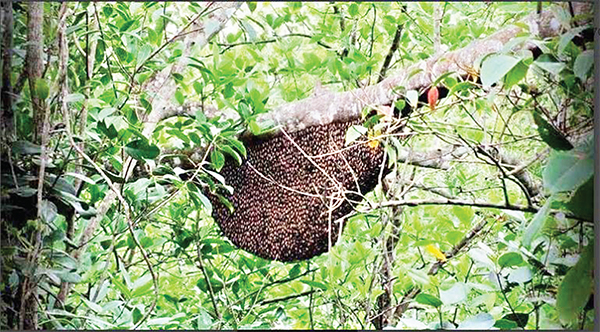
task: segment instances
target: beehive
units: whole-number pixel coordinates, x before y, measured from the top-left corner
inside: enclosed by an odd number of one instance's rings
[[[338,220],[352,211],[354,205],[362,199],[360,193],[365,194],[376,186],[384,152],[379,145],[363,143],[344,147],[346,130],[356,122],[337,122],[321,126],[310,127],[300,131],[263,140],[256,138],[246,139],[247,157],[240,167],[229,157],[220,173],[234,189],[233,195],[221,192],[234,206],[233,214],[215,196],[211,196],[213,215],[224,235],[239,247],[263,258],[287,262],[308,259],[327,251],[336,242],[344,223]]]

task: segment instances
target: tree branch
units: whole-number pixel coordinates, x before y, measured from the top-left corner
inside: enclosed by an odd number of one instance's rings
[[[475,63],[485,55],[501,51],[507,43],[524,30],[517,26],[511,26],[497,32],[486,38],[474,41],[468,46],[461,49],[434,56],[426,60],[420,61],[398,72],[375,85],[344,92],[334,93],[325,93],[275,107],[271,112],[259,115],[257,120],[264,128],[270,124],[276,125],[274,129],[263,135],[263,137],[280,135],[282,128],[289,133],[301,130],[311,126],[323,125],[334,122],[345,122],[359,118],[363,109],[368,106],[390,105],[399,97],[398,88],[406,90],[417,90],[429,87],[434,79],[445,73],[453,72],[460,76],[465,77],[475,69]],[[549,24],[549,21],[542,21],[539,25],[535,18],[529,16],[523,20],[529,27],[531,31],[540,31],[541,24]],[[558,26],[543,26],[543,36],[557,35],[560,31]],[[534,49],[538,47],[531,42],[514,48]],[[544,12],[549,17],[553,17],[553,13],[548,10]]]
[[[396,206],[409,206],[413,207],[423,205],[448,205],[467,206],[483,208],[493,208],[503,210],[508,210],[532,213],[537,213],[540,208],[533,206],[530,207],[521,205],[516,205],[512,204],[508,206],[503,204],[498,204],[480,201],[476,200],[472,201],[456,199],[425,199],[421,200],[395,200],[384,202],[380,204],[381,207]],[[559,211],[553,210],[553,212],[559,212],[564,213],[566,218],[592,223],[594,221],[583,219],[569,212]]]

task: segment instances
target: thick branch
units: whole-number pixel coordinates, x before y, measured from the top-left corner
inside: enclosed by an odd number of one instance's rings
[[[41,78],[44,69],[42,57],[43,51],[43,32],[42,28],[43,22],[43,2],[30,2],[28,13],[28,44],[26,56],[26,64],[30,91],[34,112],[34,120],[35,126],[34,141],[39,141],[43,129],[42,128],[44,121],[44,112],[39,99],[36,93],[36,80]]]
[[[1,3],[3,20],[2,25],[3,29],[2,48],[2,84],[1,93],[0,124],[0,128],[2,131],[2,137],[5,139],[11,140],[14,132],[14,120],[12,108],[13,91],[12,87],[11,76],[12,64],[11,66],[12,58],[13,28],[14,21],[13,20],[12,4],[10,1]]]
[[[324,125],[333,122],[342,122],[349,121],[359,118],[363,109],[367,106],[391,105],[399,96],[397,89],[401,88],[405,90],[417,90],[429,87],[434,79],[445,73],[452,72],[464,77],[474,70],[475,63],[485,55],[501,51],[507,43],[524,30],[516,26],[510,26],[484,39],[475,41],[465,48],[439,55],[416,63],[375,85],[344,92],[335,93],[329,92],[314,96],[294,102],[284,104],[277,107],[271,112],[260,115],[257,120],[265,126],[273,124],[277,127],[266,135],[272,136],[280,134],[282,129],[289,133],[298,131],[311,126]],[[550,25],[551,20],[545,19],[540,22],[551,26],[540,26],[534,17],[529,16],[524,20],[529,26],[530,31],[539,32],[541,36],[545,37],[557,35],[560,31],[559,26]],[[543,18],[552,17],[553,12],[548,10],[544,12]],[[532,42],[520,47],[532,49],[536,47]]]

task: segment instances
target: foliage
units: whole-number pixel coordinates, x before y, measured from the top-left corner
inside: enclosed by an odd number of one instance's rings
[[[231,189],[219,173],[227,158],[242,163],[247,150],[237,136],[247,129],[254,134],[264,131],[256,117],[281,104],[309,97],[317,80],[334,93],[374,83],[398,27],[402,32],[392,69],[398,70],[433,55],[433,3],[245,3],[207,46],[184,53],[184,40],[171,38],[196,15],[205,20],[204,30],[218,30],[203,3],[68,3],[68,108],[78,115],[85,109],[82,131],[73,126],[74,138],[113,183],[122,184],[121,193],[128,207],[115,200],[103,216],[95,212],[111,190],[99,171],[76,154],[61,123],[56,38],[60,3],[44,3],[44,41],[49,59],[45,75],[33,92],[25,85],[13,108],[17,139],[11,144],[13,174],[2,165],[2,193],[14,200],[3,206],[2,289],[16,290],[28,270],[38,276],[40,326],[49,329],[127,329],[135,327],[168,329],[257,328],[372,329],[377,318],[397,311],[405,295],[411,304],[384,323],[399,328],[513,329],[590,328],[593,324],[593,204],[594,146],[590,133],[593,128],[593,45],[578,46],[573,40],[583,29],[575,27],[555,38],[542,41],[527,31],[515,42],[540,44],[543,54],[535,58],[531,51],[505,51],[482,58],[479,72],[481,84],[452,74],[438,80],[449,92],[435,107],[419,103],[405,129],[411,137],[392,135],[381,138],[392,172],[347,221],[342,239],[327,253],[304,262],[286,263],[267,261],[235,248],[221,233],[211,217],[212,207],[206,195],[219,187]],[[480,3],[443,3],[442,41],[451,51],[518,21],[535,9],[535,3]],[[213,105],[224,114],[208,118],[198,106],[194,116],[175,116],[160,122],[149,136],[143,134],[143,120],[161,96],[152,94],[146,83],[184,56],[190,57],[185,70],[169,75],[176,85],[170,105]],[[37,176],[42,148],[32,135],[35,126],[31,102],[33,93],[47,102],[53,115],[41,218],[36,217]],[[399,155],[408,148],[421,151],[457,143],[470,151],[444,171],[418,167],[400,161]],[[23,3],[15,10],[13,83],[23,69],[27,42],[27,15]],[[526,208],[482,208],[472,205],[385,206],[395,200],[432,200],[440,197],[435,190],[453,198]],[[513,169],[493,162],[492,153],[507,155],[523,163],[533,182],[540,182],[540,194],[529,198]],[[33,250],[36,231],[41,231],[41,257],[37,266],[26,265],[26,253]],[[349,145],[372,128],[354,126],[346,138]],[[125,178],[128,155],[140,163],[131,179]],[[99,225],[83,248],[79,242],[93,220]],[[63,304],[58,299],[61,282],[74,284]],[[552,4],[565,18],[564,26],[571,26],[568,9]],[[408,91],[402,103],[416,105],[417,93]],[[134,231],[128,233],[127,207]],[[152,275],[143,255],[148,258],[157,276]],[[93,72],[88,76],[87,57],[91,58]],[[476,224],[484,225],[479,231],[469,235]],[[8,211],[17,219],[5,222]],[[392,309],[381,302],[387,295]],[[428,273],[438,263],[439,271]]]

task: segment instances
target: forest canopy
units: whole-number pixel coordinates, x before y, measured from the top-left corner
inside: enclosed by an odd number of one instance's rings
[[[4,329],[206,329],[285,328],[318,329],[593,329],[596,319],[594,307],[594,40],[593,3],[493,2],[39,2],[6,1],[1,4],[2,47],[1,136],[0,146],[1,224],[0,326]]]

